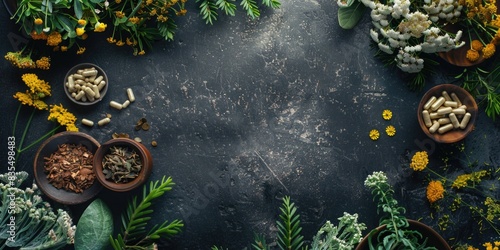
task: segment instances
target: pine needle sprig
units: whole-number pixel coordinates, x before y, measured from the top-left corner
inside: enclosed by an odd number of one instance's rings
[[[260,15],[260,11],[255,1],[256,0],[242,0],[240,4],[247,13],[247,15],[251,17],[253,19],[258,18]]]
[[[146,229],[148,222],[152,219],[149,215],[155,212],[150,208],[154,199],[161,197],[166,191],[170,191],[175,184],[170,177],[163,177],[161,181],[150,182],[149,189],[144,185],[142,199],[138,204],[138,197],[136,196],[130,201],[125,212],[121,217],[122,225],[122,232],[117,235],[116,239],[110,236],[110,241],[114,250],[135,249],[149,249],[150,246],[153,245],[154,241],[162,237],[167,238],[179,233],[184,225],[181,220],[166,221],[159,225],[157,224],[152,227],[150,231],[146,233]]]
[[[290,197],[286,196],[283,199],[283,204],[280,209],[281,213],[279,217],[282,221],[277,221],[278,233],[278,244],[281,249],[285,250],[300,249],[303,244],[303,236],[299,234],[302,230],[302,227],[300,225],[300,215],[296,213],[297,211],[295,204],[290,202]]]
[[[216,3],[216,4],[220,10],[223,10],[225,14],[231,16],[235,16],[236,6],[233,2],[235,1],[233,0],[218,0]]]
[[[268,250],[271,248],[267,245],[265,237],[262,235],[255,234],[254,241],[252,244],[253,249],[258,250]]]
[[[218,13],[217,12],[217,7],[216,3],[212,0],[198,0],[195,2],[201,2],[199,7],[200,9],[200,14],[202,15],[202,19],[204,19],[207,25],[208,24],[213,24],[213,22],[217,20]]]

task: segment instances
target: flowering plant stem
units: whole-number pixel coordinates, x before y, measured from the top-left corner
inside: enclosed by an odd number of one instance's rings
[[[31,124],[31,122],[37,108],[33,108],[33,109],[25,127],[19,143],[17,147],[16,148],[16,163],[21,153],[29,149],[43,140],[52,135],[62,126],[60,125],[56,126],[55,128],[51,130],[41,137],[31,143],[27,146],[23,148],[23,144],[26,137],[27,131],[28,131]],[[21,108],[24,105],[20,104],[17,110],[14,122],[12,134],[13,136],[15,135],[17,123]]]

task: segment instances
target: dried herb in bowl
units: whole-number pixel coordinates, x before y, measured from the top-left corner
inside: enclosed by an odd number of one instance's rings
[[[127,147],[118,146],[114,146],[110,148],[109,153],[105,155],[102,161],[103,173],[106,179],[112,181],[116,183],[126,183],[136,178],[139,174],[142,168],[142,161],[139,155],[136,151]]]
[[[45,157],[44,169],[50,184],[51,184],[58,189],[63,189],[77,193],[81,193],[92,185],[95,179],[95,175],[93,171],[93,154],[85,146],[70,144],[61,144],[56,152],[50,155],[50,157]]]

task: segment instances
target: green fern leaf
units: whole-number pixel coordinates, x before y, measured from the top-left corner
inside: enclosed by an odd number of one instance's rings
[[[217,0],[216,4],[218,7],[220,9],[224,11],[226,15],[235,16],[236,6],[233,2],[235,1],[233,0]]]
[[[256,250],[268,250],[270,249],[267,244],[266,241],[265,237],[262,235],[255,234],[254,239],[254,243],[252,243],[252,247]]]
[[[206,22],[206,24],[213,24],[213,22],[217,20],[217,6],[214,2],[213,0],[198,0],[195,2],[201,2],[200,7],[199,5],[200,11],[200,13],[202,17]]]
[[[278,246],[283,250],[291,250],[300,249],[303,244],[303,237],[300,233],[302,229],[300,225],[300,215],[296,214],[297,209],[294,204],[290,202],[290,197],[286,196],[283,199],[283,204],[280,209],[281,213],[279,217],[282,221],[277,221],[278,233]]]
[[[280,7],[281,5],[281,3],[277,0],[262,0],[262,2],[265,6],[270,7],[275,9]]]
[[[255,0],[242,0],[240,4],[247,13],[247,15],[251,17],[253,19],[257,18],[260,16],[260,12],[256,3]]]

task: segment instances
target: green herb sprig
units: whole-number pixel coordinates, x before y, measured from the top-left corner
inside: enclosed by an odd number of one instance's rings
[[[151,218],[149,215],[154,212],[151,208],[152,202],[163,195],[166,191],[170,191],[175,184],[170,177],[163,177],[161,181],[151,182],[148,189],[146,185],[144,187],[142,200],[138,203],[136,195],[129,203],[127,209],[121,216],[122,224],[122,232],[117,235],[116,238],[110,236],[111,245],[115,250],[136,249],[151,249],[155,245],[155,241],[161,238],[168,238],[179,233],[184,225],[182,221],[177,219],[170,222],[167,220],[159,225],[157,224],[148,231],[146,231],[146,227]]]
[[[220,11],[224,14],[228,16],[235,16],[236,11],[237,7],[234,0],[196,0],[197,3],[199,3],[200,14],[207,24],[212,24],[216,21]],[[254,0],[240,0],[240,4],[241,8],[245,11],[247,15],[253,19],[260,17],[261,12],[258,3]],[[279,0],[262,0],[262,4],[263,6],[275,9],[279,8],[281,4]]]

